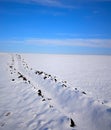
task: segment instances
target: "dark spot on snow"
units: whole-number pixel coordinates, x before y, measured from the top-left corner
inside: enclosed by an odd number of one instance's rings
[[[74,89],[77,90],[77,88]]]
[[[41,101],[45,101],[45,99],[44,99]]]
[[[14,67],[12,66],[8,66],[12,69]]]
[[[48,107],[52,108],[54,106],[51,105]]]
[[[87,93],[83,91],[82,93],[85,94]]]
[[[30,83],[30,81],[28,80],[29,85]]]
[[[64,84],[62,84],[62,87],[68,87]]]
[[[18,55],[18,59],[21,59],[21,57],[22,56]]]
[[[38,74],[38,71],[36,71],[35,74]]]
[[[56,77],[55,79],[54,79],[56,83],[57,81]]]
[[[26,81],[27,81],[26,77],[23,77],[23,80]]]
[[[21,75],[19,76],[18,77],[18,78],[22,78],[24,76]]]
[[[15,79],[12,79],[12,81],[15,81]]]
[[[22,75],[20,74],[22,73],[18,72],[19,75]]]
[[[42,97],[43,99],[43,96],[41,90],[38,90],[38,95]]]
[[[39,75],[43,74],[42,70],[40,73],[39,71]]]
[[[67,83],[67,81],[62,81],[62,83]]]
[[[46,77],[45,75],[44,79],[48,78]]]
[[[44,75],[47,76],[48,74],[47,75],[44,71]]]
[[[0,127],[1,126],[2,128],[5,124],[6,123],[1,123]]]
[[[51,98],[47,98],[47,100],[53,100]]]
[[[72,127],[76,126],[73,120],[72,121],[72,117],[70,120],[71,122],[70,127]]]
[[[27,81],[27,78],[22,75],[22,74],[18,72],[19,75],[18,78],[21,78],[25,81]]]
[[[8,116],[12,113],[9,112],[4,115],[7,116]]]
[[[44,73],[41,71],[36,71],[35,74],[36,74],[40,75]]]
[[[37,92],[41,94],[41,90],[37,90],[39,91]]]
[[[53,78],[50,79],[53,81]]]

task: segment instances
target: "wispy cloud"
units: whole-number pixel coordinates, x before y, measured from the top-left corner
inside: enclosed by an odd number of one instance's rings
[[[52,7],[67,8],[74,9],[79,7],[81,4],[91,2],[111,2],[111,0],[76,0],[78,1],[70,0],[0,0],[0,2],[16,2],[20,3],[29,4],[34,3],[39,5]]]
[[[53,45],[68,46],[80,46],[95,47],[100,47],[111,48],[111,39],[29,39],[31,40],[26,40],[26,43],[29,44],[33,44],[37,45],[35,44],[46,45]]]
[[[1,3],[1,1],[4,2],[2,1],[7,2],[7,1],[10,2],[33,2],[45,5],[55,5],[60,6],[64,4],[65,3],[71,3],[69,4],[74,3],[78,3],[83,2],[81,3],[88,2],[104,2],[102,1],[106,2],[111,1],[111,0],[76,0],[78,1],[70,0],[0,0]]]
[[[62,7],[66,6],[61,2],[57,0],[31,0],[29,1],[34,2],[42,5],[51,6],[56,6],[61,7],[64,6]]]
[[[86,35],[83,33],[55,33],[54,35],[60,36],[64,36],[68,38],[73,38],[82,37],[86,37]],[[92,38],[101,37],[105,37],[107,35],[102,33],[94,34],[89,34],[91,33],[87,34],[87,38],[88,37],[90,37],[90,40]],[[50,33],[50,35],[51,35],[51,34]]]
[[[1,40],[0,44],[18,44],[33,45],[40,45],[44,46],[49,45],[66,46],[78,46],[85,47],[100,48],[111,48],[111,39],[46,39],[32,38],[33,39],[18,40],[2,41]]]
[[[0,2],[12,2],[25,3],[29,4],[33,3],[45,6],[56,7],[69,8],[74,8],[74,6],[73,6],[69,3],[70,4],[66,4],[67,2],[69,0],[65,0],[66,1],[65,3],[64,0],[5,0],[0,0]]]

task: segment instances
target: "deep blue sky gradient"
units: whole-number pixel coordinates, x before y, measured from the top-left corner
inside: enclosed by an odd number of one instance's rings
[[[61,39],[59,40],[66,39],[91,39],[95,40],[100,39],[106,39],[106,41],[111,39],[111,1],[99,0],[95,0],[93,1],[89,0],[85,2],[82,1],[84,0],[79,0],[79,2],[75,2],[72,0],[60,0],[61,4],[60,6],[48,3],[46,3],[32,2],[31,0],[27,0],[23,2],[22,0],[14,2],[13,0],[0,0],[0,51],[3,52],[28,52],[45,53],[49,53],[76,54],[74,53],[81,54],[111,54],[111,43],[105,47],[100,45],[100,47],[82,46],[75,45],[71,46],[69,45],[65,45],[47,44],[41,43],[41,46],[39,43],[33,44],[28,44],[21,41],[33,39]],[[8,41],[12,41],[12,43],[10,42]]]

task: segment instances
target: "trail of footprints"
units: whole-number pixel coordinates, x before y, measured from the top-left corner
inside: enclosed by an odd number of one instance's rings
[[[26,78],[22,73],[18,72],[17,71],[15,67],[14,69],[14,61],[15,63],[14,58],[12,55],[12,63],[9,67],[11,72],[11,74],[16,73],[17,73],[18,77],[18,79],[22,79],[23,81],[24,82],[29,84],[33,86],[34,90],[35,89],[37,88],[35,87],[34,86],[31,82],[31,81]],[[35,71],[35,74],[38,75],[44,75],[43,79],[45,80],[50,78],[50,80],[54,81],[56,83],[58,81],[55,75],[53,78],[51,75],[46,73],[42,71],[37,71],[39,70]],[[49,98],[45,98],[45,97],[42,92],[41,89],[38,89],[37,91],[38,97],[39,95],[42,99],[42,101],[49,101],[53,99]],[[18,59],[22,61],[22,66],[23,64],[24,69],[29,69],[28,65],[27,64],[24,60],[25,59],[22,59],[20,55],[16,54],[16,55],[18,58]],[[70,119],[70,127],[75,127],[76,126],[75,123],[71,117]],[[61,87],[67,88],[65,87],[67,87],[66,83],[68,82],[66,81],[61,81]],[[53,105],[49,104],[49,106],[50,108],[55,107]],[[76,87],[75,90],[75,91],[79,92]],[[87,93],[83,91],[82,93],[85,94]],[[14,77],[12,80],[13,81],[15,81]],[[33,70],[31,67],[30,70]]]
[[[14,78],[11,79],[12,82],[14,82],[18,79],[21,79],[21,81],[28,84],[32,87],[37,91],[37,94],[40,98],[41,96],[41,101],[43,102],[47,102],[49,104],[49,108],[53,108],[54,106],[50,104],[50,102],[48,101],[52,100],[52,99],[48,97],[48,98],[44,96],[44,95],[41,89],[39,87],[38,90],[28,78],[27,78],[20,72],[15,68],[15,62],[16,62],[14,58],[15,58],[12,54],[12,57],[11,64],[9,64],[9,67],[10,73]],[[52,77],[51,75],[46,73],[42,71],[37,71],[39,70],[35,71],[35,75],[39,75],[38,76],[42,75],[44,80],[46,80],[50,78],[50,80],[56,83],[58,83],[58,80],[56,76]],[[19,60],[20,60],[22,65],[25,70],[34,70],[31,68],[29,68],[27,64],[24,60],[24,59],[21,58],[21,55],[16,54],[16,58]],[[70,119],[70,127],[75,127],[76,125],[73,119],[72,118],[68,118]],[[66,88],[67,88],[67,81],[61,81],[61,87]],[[4,114],[3,115],[5,118],[10,116],[12,114],[11,112],[7,112]],[[1,127],[5,126],[6,123],[5,122],[1,122],[0,125]],[[76,92],[80,92],[79,91],[76,87],[75,90]],[[82,91],[84,92],[81,92],[81,93],[86,95],[86,92]],[[17,79],[14,77],[16,74],[17,78]],[[104,104],[103,101],[102,104]]]
[[[12,114],[11,112],[7,112],[2,115],[4,118],[4,119]],[[2,127],[5,126],[6,122],[5,120],[4,122],[0,122],[0,126]]]
[[[54,106],[50,104],[50,103],[49,101],[53,99],[49,98],[46,98],[41,90],[42,89],[38,89],[38,91],[37,89],[29,79],[28,79],[21,73],[16,70],[16,68],[14,68],[14,64],[15,60],[14,61],[14,56],[12,56],[12,62],[10,66],[9,64],[9,67],[11,75],[16,73],[18,79],[22,79],[23,82],[28,84],[32,86],[35,90],[37,90],[38,97],[39,95],[44,103],[44,101],[47,101],[49,105],[49,108],[53,108]],[[46,80],[50,78],[50,80],[54,81],[55,83],[59,81],[57,80],[56,76],[52,77],[51,75],[46,73],[42,71],[37,71],[39,70],[35,71],[35,75],[42,75],[44,80]],[[26,70],[31,69],[29,70],[34,70],[31,68],[29,68],[27,64],[24,60],[25,59],[22,59],[20,55],[16,54],[16,57],[20,60],[22,64],[24,69]],[[68,118],[70,119],[70,127],[75,127],[76,125],[72,118]],[[67,81],[61,81],[61,87],[66,88],[67,86]],[[5,115],[7,116],[11,115],[10,114],[10,112]],[[15,80],[15,78],[12,78],[13,83]],[[1,128],[2,127],[6,124],[1,124]],[[79,92],[76,87],[75,90],[75,91]],[[81,92],[84,94],[86,94],[86,92]]]

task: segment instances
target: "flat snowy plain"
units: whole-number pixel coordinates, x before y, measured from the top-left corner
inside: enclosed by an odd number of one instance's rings
[[[0,115],[0,130],[62,130],[111,130],[111,56],[107,56],[75,55],[57,55],[35,54],[10,54],[0,53]]]
[[[88,94],[94,98],[101,100],[104,102],[111,101],[111,56],[95,55],[59,55],[33,54],[22,54],[22,55],[26,60],[30,66],[38,70],[42,70],[59,78],[63,80],[67,80],[70,85],[70,87],[76,87],[87,92]]]

